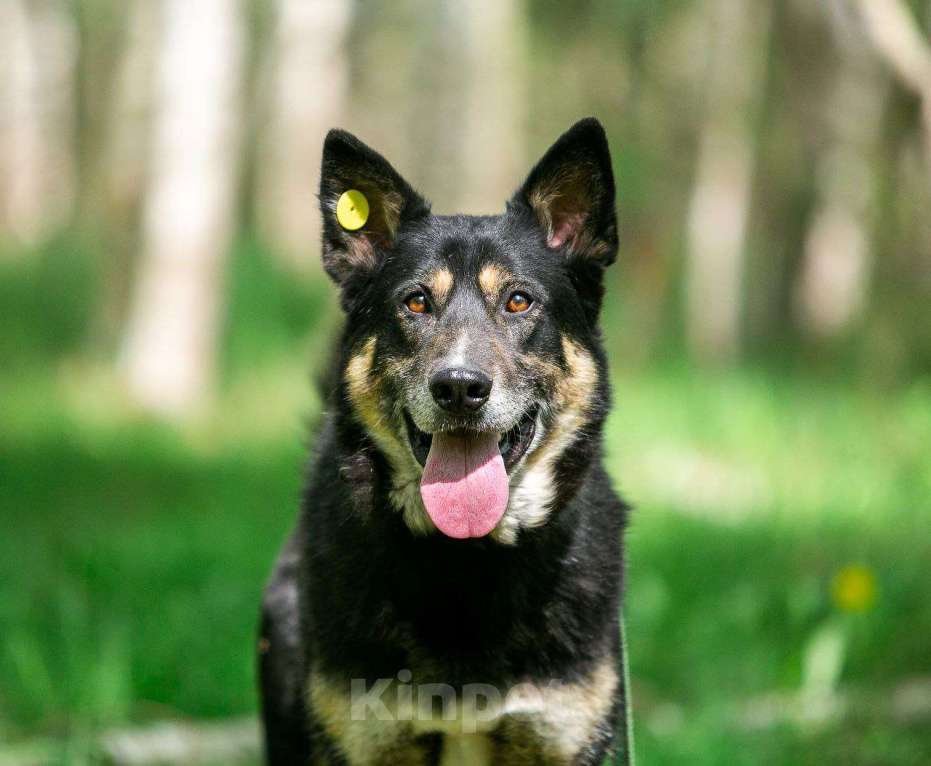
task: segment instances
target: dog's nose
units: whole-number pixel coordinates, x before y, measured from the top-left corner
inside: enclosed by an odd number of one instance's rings
[[[492,381],[489,377],[480,371],[466,368],[446,368],[432,375],[429,385],[433,398],[439,406],[451,414],[458,415],[468,415],[480,409],[488,399],[491,391]]]

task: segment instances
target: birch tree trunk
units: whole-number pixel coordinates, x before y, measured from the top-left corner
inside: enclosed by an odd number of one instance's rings
[[[142,199],[151,155],[150,150],[156,86],[155,71],[158,60],[158,45],[162,19],[160,3],[149,0],[131,0],[128,15],[128,27],[125,47],[117,64],[115,83],[116,89],[105,129],[107,138],[102,153],[102,172],[105,190],[105,207],[116,222],[125,222]]]
[[[349,75],[346,49],[346,38],[351,12],[351,0],[277,0],[274,36],[270,46],[271,62],[267,73],[270,92],[267,121],[262,129],[260,155],[257,165],[256,210],[258,226],[265,240],[287,259],[289,265],[305,269],[319,267],[320,224],[316,197],[323,139],[328,129],[343,124]]]
[[[149,190],[144,211],[143,247],[122,358],[130,393],[140,405],[165,416],[179,417],[189,413],[208,396],[214,372],[220,319],[224,264],[233,232],[244,33],[238,0],[165,0],[164,27],[159,52],[157,109]]]
[[[921,99],[926,156],[931,181],[931,43],[911,14],[908,5],[901,0],[851,0],[859,10],[868,35],[875,49],[895,74],[901,83]]]
[[[0,4],[0,92],[0,227],[22,243],[33,244],[68,219],[74,202],[74,147],[75,107],[74,100],[77,44],[75,22],[67,5],[57,0],[3,0]]]
[[[869,292],[873,260],[871,236],[875,183],[874,165],[879,141],[887,82],[878,69],[874,55],[862,44],[862,35],[845,7],[846,0],[833,0],[821,8],[826,10],[840,58],[831,92],[825,102],[823,119],[828,126],[828,145],[819,156],[816,171],[816,198],[813,220],[806,239],[802,265],[795,291],[795,308],[802,326],[815,336],[828,337],[838,334],[850,326],[863,311]]]
[[[467,89],[468,67],[463,28],[463,9],[467,3],[456,0],[438,0],[432,3],[412,3],[407,6],[415,11],[410,20],[399,15],[389,21],[394,25],[403,24],[412,31],[399,40],[396,31],[384,37],[393,49],[403,51],[407,70],[392,70],[390,88],[393,101],[382,101],[380,112],[403,112],[403,122],[398,128],[403,133],[407,147],[397,155],[398,166],[406,170],[414,185],[427,189],[435,212],[444,213],[459,212],[465,181],[463,175],[463,148],[465,140],[465,94]],[[417,87],[411,89],[410,82],[417,82]],[[387,84],[388,78],[381,75],[380,79]],[[403,50],[409,45],[410,54]]]
[[[155,109],[158,44],[162,27],[162,4],[153,0],[127,0],[125,39],[116,59],[112,94],[101,122],[102,141],[93,156],[93,177],[90,185],[85,181],[85,200],[95,206],[94,215],[104,222],[107,244],[102,256],[105,276],[95,310],[94,336],[96,344],[102,348],[112,348],[124,330],[125,315],[131,292],[134,262],[140,239],[140,220],[151,160],[154,154],[151,150]],[[91,184],[92,192],[86,190]]]
[[[421,174],[418,160],[424,160],[426,141],[420,140],[423,126],[418,109],[418,101],[427,100],[432,96],[430,59],[421,60],[418,55],[422,47],[422,38],[429,37],[434,25],[432,17],[441,3],[419,3],[398,2],[379,4],[376,18],[366,19],[363,3],[356,3],[359,22],[365,24],[365,32],[354,36],[352,43],[352,68],[357,74],[347,95],[347,127],[355,132],[368,144],[376,147],[416,186],[432,189]],[[411,83],[417,81],[417,88],[412,88]]]
[[[769,45],[770,3],[735,3],[730,0],[708,0],[706,22],[710,57],[705,90],[705,119],[700,140],[698,164],[687,225],[686,304],[687,337],[693,355],[707,361],[730,361],[737,355],[740,340],[741,302],[746,231],[750,208],[755,147],[753,122],[758,112]]]
[[[466,82],[462,105],[464,129],[462,135],[462,191],[458,206],[461,213],[484,214],[497,212],[526,171],[523,146],[526,130],[527,31],[523,0],[468,0],[460,6],[459,23],[463,37]]]

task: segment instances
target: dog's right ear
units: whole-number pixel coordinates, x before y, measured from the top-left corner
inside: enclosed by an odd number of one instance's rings
[[[354,274],[374,270],[380,260],[394,245],[398,232],[404,223],[429,214],[429,204],[415,192],[383,157],[347,132],[335,129],[327,134],[324,144],[319,198],[323,220],[323,261],[325,270],[336,283],[342,285]],[[348,191],[356,193],[344,197]]]

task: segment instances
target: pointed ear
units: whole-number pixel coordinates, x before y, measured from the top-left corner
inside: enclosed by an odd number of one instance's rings
[[[532,170],[524,184],[511,201],[512,206],[530,208],[535,215],[550,249],[563,251],[567,255],[606,267],[614,261],[618,245],[615,205],[615,190],[609,150],[604,129],[596,118],[586,118],[578,122],[559,138]]]
[[[336,283],[342,284],[355,273],[374,269],[382,255],[393,247],[399,230],[405,222],[429,214],[429,204],[417,194],[383,157],[347,132],[335,129],[327,134],[324,144],[319,198],[323,220],[323,259],[325,270]],[[367,215],[357,217],[349,229],[337,215],[337,207],[341,197],[350,190],[361,192],[368,207]]]

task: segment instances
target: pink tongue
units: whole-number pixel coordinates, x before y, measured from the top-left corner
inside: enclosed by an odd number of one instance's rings
[[[421,495],[429,516],[440,531],[452,538],[482,537],[492,531],[504,513],[508,500],[508,481],[496,434],[465,436],[436,433],[433,437],[431,447],[421,480]]]

